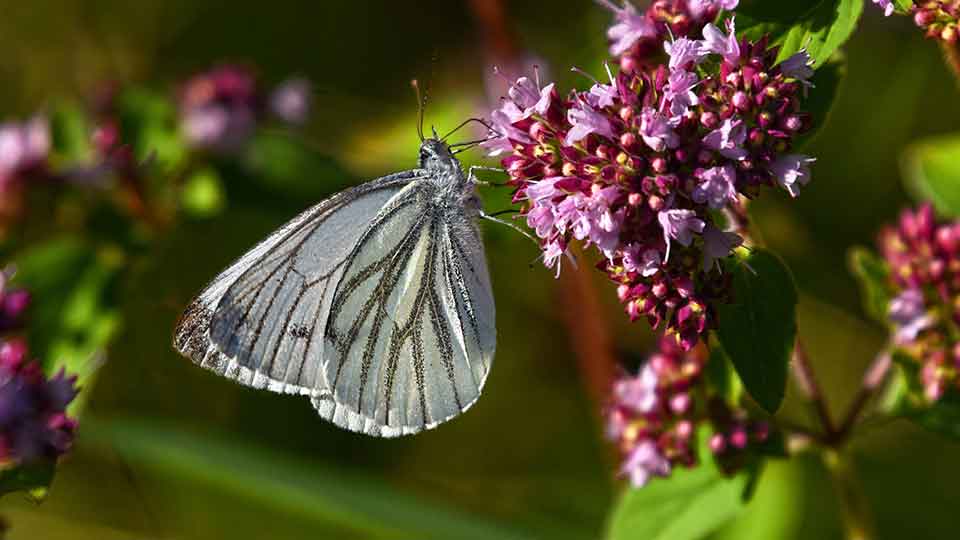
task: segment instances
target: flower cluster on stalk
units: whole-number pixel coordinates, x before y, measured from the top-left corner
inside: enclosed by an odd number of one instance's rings
[[[914,23],[925,32],[926,37],[943,41],[951,44],[956,43],[960,37],[960,0],[915,0],[909,10],[913,17]],[[893,0],[871,0],[883,9],[886,16],[892,15],[896,10]]]
[[[902,213],[898,225],[885,227],[880,234],[878,242],[880,251],[890,268],[890,283],[895,294],[888,307],[889,319],[895,330],[893,339],[896,346],[915,362],[925,398],[930,402],[937,402],[947,393],[960,391],[960,342],[957,338],[960,321],[960,221],[938,221],[930,204],[914,210],[906,210]]]
[[[960,0],[935,0],[915,2],[913,9],[914,23],[924,30],[927,37],[944,41],[948,43],[956,43],[960,37]]]
[[[229,152],[240,148],[252,135],[257,125],[267,113],[288,124],[301,124],[307,119],[311,105],[311,95],[308,81],[301,79],[291,79],[281,84],[268,95],[264,94],[252,72],[239,66],[224,65],[196,75],[184,83],[180,92],[179,105],[183,135],[192,146]]]
[[[6,274],[0,273],[0,332],[4,332],[4,338],[0,338],[0,470],[44,459],[52,461],[70,449],[77,426],[76,420],[66,415],[66,408],[76,395],[76,377],[67,376],[63,369],[50,378],[45,376],[39,363],[29,359],[26,342],[20,337],[10,337],[8,331],[20,328],[23,324],[22,318],[30,302],[30,295],[25,290],[9,288]]]
[[[732,407],[721,397],[711,392],[703,374],[709,359],[703,346],[685,352],[673,339],[662,338],[657,353],[650,356],[637,375],[623,375],[614,382],[612,401],[607,411],[607,436],[616,443],[623,457],[621,472],[635,487],[641,487],[654,477],[666,477],[677,466],[690,467],[698,463],[698,435],[705,424],[709,431],[708,446],[716,462],[729,472],[741,467],[751,455],[751,450],[768,439],[771,431],[767,423],[749,418],[746,410]]]
[[[755,42],[736,38],[734,17],[727,19],[724,30],[706,21],[716,17],[720,10],[736,7],[736,1],[661,1],[640,12],[629,4],[619,7],[605,1],[618,19],[609,34],[619,72],[608,70],[606,82],[596,81],[589,90],[562,93],[553,85],[525,77],[509,83],[508,94],[492,115],[492,139],[484,144],[491,156],[500,156],[527,222],[541,240],[545,265],[557,268],[572,241],[595,247],[603,257],[598,266],[618,285],[617,293],[631,319],[645,318],[689,351],[716,322],[712,304],[726,299],[727,283],[717,263],[744,241],[738,233],[725,230],[724,212],[742,212],[742,199],[756,197],[763,186],[779,186],[795,197],[810,179],[810,157],[790,152],[796,138],[810,127],[811,119],[800,106],[811,85],[811,59],[803,50],[777,65],[778,47],[768,45],[766,37]]]

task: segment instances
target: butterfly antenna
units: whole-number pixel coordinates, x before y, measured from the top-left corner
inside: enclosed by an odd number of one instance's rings
[[[416,93],[418,106],[418,111],[417,132],[421,142],[425,140],[423,131],[424,117],[424,112],[426,104],[426,95],[421,95],[420,86],[417,79],[412,79],[411,84]]]
[[[495,131],[490,124],[483,119],[478,117],[474,117],[466,120],[462,122],[445,135],[439,140],[444,141],[449,137],[457,131],[472,122],[476,122],[484,126],[488,131],[496,133],[496,129]],[[454,146],[459,146],[457,145],[451,145]]]

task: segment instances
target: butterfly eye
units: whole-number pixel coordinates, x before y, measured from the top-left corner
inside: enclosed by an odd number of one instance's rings
[[[422,149],[421,148],[419,158],[421,163],[425,163],[428,159],[429,158],[429,154],[426,150]]]

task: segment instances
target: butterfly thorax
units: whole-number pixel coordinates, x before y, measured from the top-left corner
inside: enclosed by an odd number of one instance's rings
[[[431,138],[426,140],[421,144],[419,158],[420,168],[427,173],[428,181],[436,187],[436,192],[434,196],[435,204],[448,207],[464,204],[468,206],[475,206],[476,198],[475,188],[464,173],[461,163],[453,154],[446,143],[440,140]]]

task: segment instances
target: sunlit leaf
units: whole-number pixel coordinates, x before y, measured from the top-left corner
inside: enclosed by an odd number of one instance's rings
[[[740,32],[754,40],[765,34],[770,34],[773,43],[781,46],[777,61],[785,59],[803,49],[807,50],[815,62],[815,67],[820,67],[846,42],[856,27],[863,9],[863,0],[799,0],[791,1],[747,0],[740,3],[737,12],[737,27]]]
[[[188,177],[183,186],[181,194],[181,206],[186,213],[191,216],[201,218],[211,217],[220,213],[225,205],[225,195],[220,177],[213,168],[204,168]]]
[[[930,201],[941,214],[952,217],[960,217],[960,135],[953,134],[921,140],[908,148],[903,161],[904,175],[907,179],[909,191],[920,201]]]
[[[84,428],[85,441],[110,444],[133,466],[146,466],[161,471],[166,476],[184,477],[232,495],[247,498],[263,506],[315,520],[318,525],[332,526],[356,532],[366,538],[471,539],[525,539],[533,536],[450,508],[442,504],[425,501],[391,487],[380,479],[367,476],[360,472],[328,467],[258,448],[248,442],[222,437],[210,432],[189,432],[162,422],[141,420],[87,422]]]
[[[914,0],[893,0],[893,3],[897,9],[897,12],[902,13],[908,13],[912,12],[914,5]]]
[[[610,518],[607,540],[694,540],[699,539],[716,530],[739,513],[744,507],[742,496],[747,479],[742,475],[727,479],[714,467],[705,464],[691,469],[676,469],[668,479],[655,479],[643,488],[626,490]]]
[[[63,368],[70,374],[77,374],[82,391],[67,411],[72,415],[78,414],[92,384],[95,371],[102,364],[105,346],[118,327],[116,287],[123,260],[121,254],[113,250],[96,247],[78,239],[65,238],[37,246],[15,258],[17,272],[15,279],[32,293],[32,302],[29,315],[28,338],[32,355],[40,359],[47,373],[51,374]]]
[[[719,327],[717,333],[724,350],[728,353],[747,392],[768,412],[773,413],[779,408],[785,393],[788,365],[796,337],[796,307],[798,300],[796,289],[790,271],[781,260],[769,251],[757,249],[748,256],[727,266],[733,274],[733,303],[717,305]]]
[[[860,247],[853,247],[848,254],[849,268],[859,283],[864,310],[869,317],[882,324],[886,325],[888,321],[887,312],[891,297],[887,281],[889,277],[889,271],[884,261],[870,250]]]

